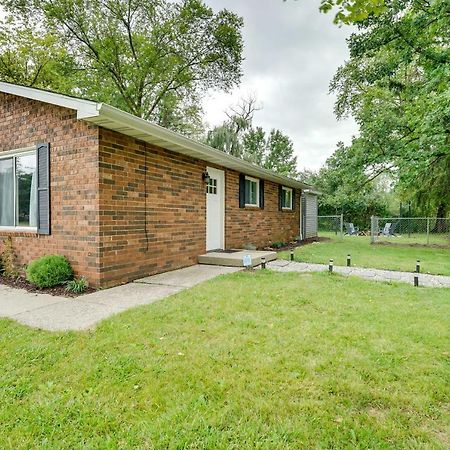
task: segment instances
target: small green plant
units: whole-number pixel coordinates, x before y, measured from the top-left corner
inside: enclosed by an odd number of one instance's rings
[[[5,276],[11,278],[17,278],[19,275],[19,271],[17,267],[16,261],[16,257],[13,246],[12,239],[10,236],[5,239],[3,246],[3,250],[0,256],[0,273]]]
[[[80,294],[84,292],[85,292],[89,285],[87,279],[83,277],[80,278],[71,280],[66,283],[66,288],[64,289],[68,292],[76,294]]]
[[[254,244],[250,243],[247,243],[244,245],[244,249],[247,250],[252,251],[257,249],[257,246]]]
[[[276,241],[271,244],[271,247],[274,248],[278,249],[283,247],[287,244],[285,242],[281,241]]]
[[[64,256],[58,255],[47,255],[31,262],[28,266],[26,272],[27,280],[36,285],[37,287],[42,288],[51,287],[64,284],[73,278],[73,271],[68,261]]]

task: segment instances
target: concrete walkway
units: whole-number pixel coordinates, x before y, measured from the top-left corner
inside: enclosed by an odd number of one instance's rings
[[[0,317],[10,318],[29,326],[52,331],[84,330],[91,328],[98,322],[115,314],[137,306],[153,303],[166,297],[222,274],[226,274],[242,270],[238,268],[201,265],[190,267],[149,277],[124,285],[99,291],[73,299],[29,292],[9,287],[4,285],[0,285]]]
[[[334,266],[334,272],[338,273],[345,276],[355,276],[374,281],[403,282],[413,285],[415,273],[409,272],[391,271],[385,270],[355,267]],[[267,268],[277,271],[284,272],[315,272],[328,271],[328,265],[316,264],[310,263],[292,262],[284,260],[277,260],[267,264]],[[438,287],[446,287],[450,288],[450,276],[431,275],[419,273],[419,286]]]

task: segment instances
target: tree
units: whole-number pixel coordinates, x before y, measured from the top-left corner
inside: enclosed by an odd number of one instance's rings
[[[260,166],[264,166],[264,162],[266,151],[266,134],[260,126],[256,128],[252,128],[244,135],[242,144],[244,149],[244,158],[249,161],[255,164]]]
[[[326,13],[333,11],[335,11],[334,23],[339,24],[347,24],[356,23],[365,19],[372,15],[380,15],[386,8],[386,0],[321,0],[319,8],[321,12]]]
[[[59,43],[57,38],[51,32],[43,33],[38,35],[34,33],[32,27],[25,25],[10,17],[5,23],[0,23],[0,80],[12,83],[28,86],[38,86],[45,89],[52,89],[62,92],[66,91],[70,86],[70,81],[75,70],[75,62],[68,54],[64,46]]]
[[[389,194],[384,186],[369,178],[360,165],[354,162],[352,153],[356,151],[354,146],[346,147],[340,142],[333,155],[328,158],[325,164],[316,175],[309,173],[308,181],[318,188],[321,193],[319,197],[319,211],[321,215],[343,214],[346,221],[352,222],[362,228],[367,228],[371,215],[388,216]]]
[[[385,0],[321,0],[320,11],[326,13],[337,9],[334,19],[334,23],[339,23],[348,24],[358,22],[368,18],[370,15],[379,15],[386,9]]]
[[[298,177],[297,166],[297,158],[294,154],[293,144],[290,138],[282,133],[280,130],[273,129],[268,137],[266,145],[266,155],[264,161],[264,167],[283,175],[294,177]]]
[[[206,143],[211,146],[234,156],[239,157],[260,166],[284,175],[296,178],[298,174],[297,169],[297,159],[294,155],[293,141],[279,130],[273,129],[266,137],[266,132],[260,127],[253,128],[253,120],[255,112],[260,109],[254,96],[241,100],[237,107],[231,108],[226,114],[228,118],[222,125],[213,128],[207,133]]]
[[[249,96],[248,98],[242,99],[236,107],[232,107],[229,111],[225,112],[228,119],[221,125],[215,127],[208,132],[206,140],[207,144],[234,156],[243,158],[244,154],[243,143],[245,132],[251,128],[254,114],[259,108],[255,97]]]
[[[367,175],[367,183],[385,174],[389,174],[396,182],[396,189],[407,199],[413,198],[426,210],[434,209],[434,214],[445,218],[450,209],[449,173],[450,159],[450,55],[448,51],[450,31],[450,5],[443,0],[428,2],[416,0],[400,0],[386,2],[387,9],[378,16],[372,16],[358,24],[359,32],[349,38],[350,60],[339,69],[331,84],[331,90],[338,94],[335,111],[338,118],[353,114],[360,127],[360,136],[354,139],[347,163]]]
[[[24,78],[17,75],[21,68],[35,58],[33,53],[21,51],[17,61],[9,59],[12,68],[8,80],[22,82],[38,87],[64,89],[64,93],[79,95],[108,103],[133,114],[173,129],[186,131],[186,124],[197,126],[201,118],[200,99],[208,89],[229,90],[240,82],[242,55],[242,18],[226,10],[215,13],[200,0],[182,0],[174,2],[167,0],[36,0],[29,2],[18,0],[0,0],[10,17],[17,17],[14,28],[29,35],[33,50],[41,37],[55,36],[54,45],[64,51],[40,56],[33,66],[47,69],[36,77],[32,76]],[[66,87],[61,80],[67,72],[64,57],[69,59],[73,76]],[[8,45],[12,48],[20,48],[21,44],[13,34]],[[12,18],[3,25],[11,32]],[[8,53],[5,47],[0,46],[0,57]],[[52,69],[57,69],[53,75],[49,76]]]

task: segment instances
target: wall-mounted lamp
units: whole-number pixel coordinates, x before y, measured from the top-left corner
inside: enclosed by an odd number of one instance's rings
[[[211,180],[211,178],[208,172],[206,170],[204,173],[203,171],[202,177],[203,181],[207,184],[209,184]]]

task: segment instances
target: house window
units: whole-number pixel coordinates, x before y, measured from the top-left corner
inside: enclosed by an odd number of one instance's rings
[[[207,186],[207,193],[210,194],[217,195],[217,179],[210,178],[210,180]]]
[[[36,167],[36,151],[28,151],[6,156],[0,156],[0,227],[19,228],[36,228],[37,224],[37,190]]]
[[[245,206],[259,206],[259,180],[254,178],[249,177],[245,176]]]
[[[292,192],[292,188],[282,187],[282,209],[287,210],[292,210],[293,207],[292,202],[292,197],[293,199]]]

